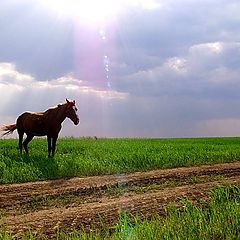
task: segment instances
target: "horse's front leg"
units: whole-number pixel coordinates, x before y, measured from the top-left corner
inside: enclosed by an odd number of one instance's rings
[[[51,157],[52,143],[52,138],[49,136],[47,136],[48,146],[48,157]]]
[[[56,147],[56,143],[58,136],[54,136],[56,137],[53,137],[52,142],[52,156],[54,157]]]

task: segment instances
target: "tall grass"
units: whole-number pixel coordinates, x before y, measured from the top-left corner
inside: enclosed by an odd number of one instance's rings
[[[29,157],[24,155],[20,156],[17,146],[18,144],[16,139],[0,140],[0,183],[6,183],[21,182],[44,179],[53,179],[63,177],[82,176],[123,173],[137,171],[144,171],[152,169],[197,165],[208,163],[215,163],[237,161],[240,159],[240,138],[206,138],[184,139],[104,139],[82,138],[67,138],[58,140],[56,155],[54,158],[47,158],[47,143],[46,139],[34,139],[29,145]]]
[[[172,204],[170,207],[166,208],[166,216],[155,215],[151,220],[141,220],[137,216],[133,217],[125,213],[121,215],[117,224],[110,228],[104,225],[102,230],[87,231],[77,231],[73,233],[64,233],[60,230],[57,234],[56,239],[77,240],[98,240],[102,239],[109,240],[151,240],[155,239],[172,240],[187,240],[220,239],[240,239],[240,186],[230,186],[228,187],[217,187],[211,194],[211,202],[203,202],[197,206],[192,203],[187,199],[183,199],[179,208]],[[12,235],[7,232],[0,234],[0,239],[5,239],[9,240],[13,239]],[[37,237],[29,232],[28,236],[22,236],[22,239],[37,239]]]

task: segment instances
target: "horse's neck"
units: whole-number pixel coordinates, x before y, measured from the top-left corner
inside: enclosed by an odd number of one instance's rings
[[[55,122],[60,124],[65,120],[66,116],[65,112],[66,108],[66,106],[64,105],[60,105],[55,108],[51,109],[50,109],[46,112],[48,112],[48,117],[53,119],[54,121]]]

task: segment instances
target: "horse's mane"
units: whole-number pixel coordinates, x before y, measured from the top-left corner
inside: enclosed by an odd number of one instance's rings
[[[49,108],[43,113],[46,113],[50,111],[56,110],[58,108],[66,105],[66,103],[61,103],[63,104],[59,104],[55,106]]]

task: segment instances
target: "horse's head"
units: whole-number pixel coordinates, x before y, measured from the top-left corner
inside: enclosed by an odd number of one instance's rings
[[[75,104],[75,100],[71,101],[71,100],[66,99],[66,105],[67,103],[66,112],[66,117],[70,118],[73,122],[75,125],[79,124],[80,121],[78,116],[77,113],[77,109]]]

